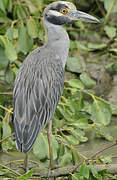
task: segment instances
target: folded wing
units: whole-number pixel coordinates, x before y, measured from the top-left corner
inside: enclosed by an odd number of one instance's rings
[[[51,120],[61,96],[64,82],[64,72],[60,59],[54,57],[54,62],[50,60],[52,59],[51,55],[49,60],[45,58],[45,59],[41,60],[37,59],[36,60],[34,55],[33,58],[29,56],[20,69],[18,73],[15,81],[14,90],[14,126],[16,137],[17,148],[21,151],[26,153],[30,150],[34,143],[38,134],[44,128],[47,123]],[[27,60],[30,59],[32,60]]]

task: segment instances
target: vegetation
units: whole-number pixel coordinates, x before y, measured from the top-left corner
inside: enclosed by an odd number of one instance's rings
[[[64,92],[53,119],[53,136],[52,140],[53,146],[53,155],[56,166],[64,167],[68,167],[68,164],[71,168],[75,167],[78,171],[67,171],[66,176],[58,177],[55,179],[69,179],[76,180],[92,180],[96,179],[101,180],[105,178],[113,179],[117,179],[117,171],[112,175],[110,169],[103,168],[99,170],[96,165],[104,165],[111,162],[111,155],[103,156],[98,155],[101,151],[93,155],[95,156],[88,157],[78,151],[78,145],[87,142],[89,139],[89,132],[94,140],[96,138],[105,139],[108,141],[113,141],[115,140],[109,132],[109,128],[111,121],[112,115],[117,116],[117,81],[116,77],[117,69],[117,25],[116,21],[117,17],[117,0],[78,0],[80,1],[70,0],[72,2],[81,10],[96,16],[102,22],[98,25],[88,24],[80,22],[76,22],[71,26],[66,26],[70,39],[70,51],[68,60],[66,65],[65,82]],[[43,26],[42,15],[43,9],[53,0],[0,0],[0,121],[1,152],[16,152],[16,147],[13,138],[12,117],[13,103],[12,99],[13,83],[17,72],[23,61],[30,51],[44,44],[44,38],[45,32]],[[37,169],[42,168],[46,169],[49,165],[49,150],[45,129],[38,137],[36,142],[32,150],[32,152],[38,160],[35,165]],[[2,178],[18,178],[19,180],[30,179],[35,175],[35,167],[23,175],[19,168],[23,161],[14,160],[12,163],[0,163],[0,174]],[[14,170],[14,167],[8,165],[10,164],[17,166],[17,170]],[[38,170],[38,175],[42,172]],[[43,175],[44,179],[48,176]],[[117,144],[114,142],[113,146]]]

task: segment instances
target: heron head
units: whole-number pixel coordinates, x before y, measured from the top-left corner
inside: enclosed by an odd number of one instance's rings
[[[44,18],[46,18],[49,22],[57,25],[68,24],[69,24],[75,21],[79,21],[79,20],[81,21],[95,23],[99,23],[99,20],[96,18],[88,14],[81,11],[79,11],[77,10],[75,5],[73,3],[64,1],[57,1],[59,2],[54,2],[49,5],[44,11]]]

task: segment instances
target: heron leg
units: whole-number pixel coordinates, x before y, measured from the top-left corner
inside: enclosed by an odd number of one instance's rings
[[[48,139],[49,148],[50,162],[50,168],[53,169],[54,167],[53,155],[52,142],[52,121],[50,121],[48,125],[48,133],[47,131]]]
[[[28,153],[25,153],[24,164],[24,169],[26,173],[28,170]]]

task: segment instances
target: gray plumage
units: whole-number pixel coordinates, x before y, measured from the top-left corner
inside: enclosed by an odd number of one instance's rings
[[[34,143],[38,134],[41,132],[46,125],[52,118],[56,109],[58,103],[62,94],[63,87],[64,83],[64,69],[68,54],[69,48],[69,40],[66,30],[60,25],[72,22],[77,20],[75,16],[72,17],[70,8],[76,10],[74,4],[67,2],[61,1],[59,2],[55,2],[48,6],[45,10],[43,15],[44,17],[44,22],[45,28],[47,32],[47,37],[48,37],[46,45],[31,52],[27,57],[20,68],[15,80],[14,87],[14,126],[16,137],[17,148],[22,152],[27,152],[30,150]],[[61,8],[68,8],[69,16],[60,14]],[[93,16],[93,20],[97,21]]]

